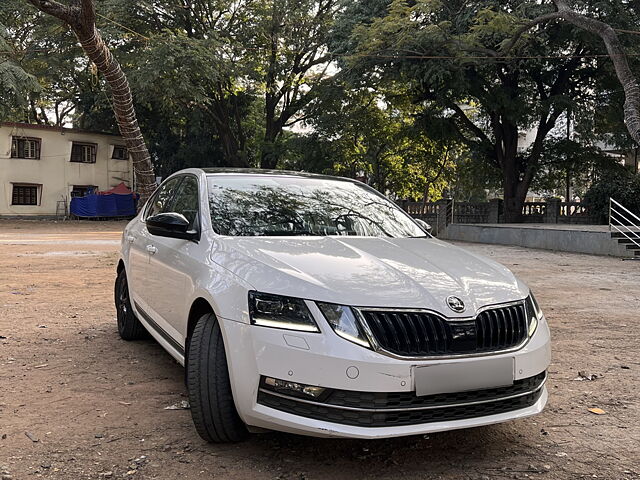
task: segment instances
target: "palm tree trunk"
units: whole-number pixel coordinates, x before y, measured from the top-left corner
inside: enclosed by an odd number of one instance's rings
[[[140,194],[139,206],[143,205],[155,188],[155,177],[149,152],[139,127],[133,103],[132,95],[128,81],[120,65],[110,52],[95,24],[95,7],[94,0],[74,0],[68,5],[62,4],[54,0],[26,0],[38,9],[59,19],[68,24],[77,37],[84,51],[107,81],[111,90],[113,108],[119,128],[133,162],[133,166],[137,189]]]
[[[141,205],[153,192],[156,186],[154,173],[150,155],[138,124],[131,91],[128,81],[119,63],[113,56],[95,26],[91,35],[87,36],[77,34],[80,43],[88,57],[96,66],[99,72],[103,74],[111,89],[112,104],[121,135],[125,141],[128,151],[131,156],[136,180],[136,186],[141,196]]]

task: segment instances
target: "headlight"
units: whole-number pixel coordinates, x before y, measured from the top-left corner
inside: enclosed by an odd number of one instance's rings
[[[256,325],[283,329],[310,332],[319,332],[317,325],[303,299],[255,292],[253,291],[249,293],[249,311],[251,323]]]
[[[337,334],[345,339],[362,346],[370,348],[370,344],[352,310],[350,307],[333,304],[316,302],[317,305],[333,329]]]
[[[543,315],[541,310],[532,292],[530,290],[530,294],[526,301],[527,310],[529,318],[529,324],[528,335],[532,336],[536,329],[539,321],[542,319]]]

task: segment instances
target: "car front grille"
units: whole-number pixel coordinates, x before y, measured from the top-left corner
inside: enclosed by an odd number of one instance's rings
[[[515,304],[482,311],[475,319],[465,320],[446,319],[434,313],[422,311],[366,309],[359,310],[362,316],[379,347],[386,351],[399,356],[436,356],[493,352],[511,349],[523,343],[527,336],[528,326],[525,303]]]
[[[263,380],[258,395],[258,403],[284,412],[309,418],[347,425],[366,427],[381,427],[411,425],[473,418],[510,412],[531,406],[537,402],[541,395],[546,378],[546,371],[535,376],[515,381],[512,386],[425,396],[418,396],[413,392],[362,392],[342,390],[331,390],[319,400],[306,400],[269,390]]]

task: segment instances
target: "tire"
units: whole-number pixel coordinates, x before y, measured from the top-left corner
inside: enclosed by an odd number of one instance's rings
[[[226,443],[243,441],[248,438],[249,434],[246,426],[239,417],[234,402],[231,387],[223,339],[219,324],[215,316],[210,313],[204,315],[199,319],[189,340],[187,364],[187,383],[192,417],[198,434],[206,441],[212,443]]]
[[[120,336],[123,340],[130,341],[142,339],[147,337],[147,333],[144,327],[137,318],[134,313],[130,301],[128,285],[125,269],[122,269],[117,276],[114,289],[117,318],[118,331]]]

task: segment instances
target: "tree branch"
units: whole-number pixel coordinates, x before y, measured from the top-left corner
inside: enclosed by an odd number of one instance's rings
[[[535,26],[539,24],[550,22],[550,21],[562,18],[561,12],[557,11],[546,14],[537,17],[527,22],[520,27],[516,31],[513,35],[509,42],[501,49],[499,55],[505,57],[516,44],[523,34],[530,30]]]
[[[77,6],[68,6],[60,3],[54,0],[26,0],[40,10],[61,20],[70,25],[77,22],[77,18],[80,11]]]
[[[448,106],[455,112],[457,116],[468,129],[471,130],[482,143],[492,143],[485,133],[476,125],[469,119],[465,113],[457,103],[451,102]]]
[[[513,47],[524,33],[536,25],[557,19],[561,19],[579,28],[599,36],[602,40],[613,63],[616,73],[625,93],[624,116],[626,125],[630,135],[636,143],[640,145],[640,86],[630,67],[624,50],[614,29],[608,24],[577,12],[571,9],[565,0],[553,0],[558,11],[542,15],[531,20],[519,28],[501,52],[504,56]]]

